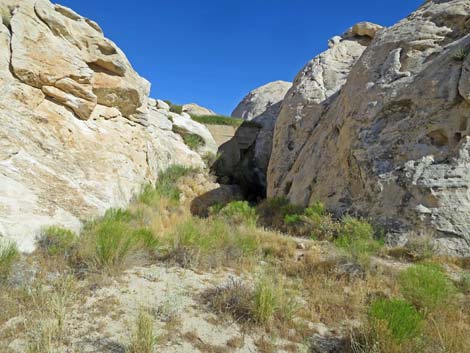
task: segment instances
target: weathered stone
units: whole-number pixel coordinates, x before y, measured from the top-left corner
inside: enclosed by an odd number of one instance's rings
[[[215,112],[207,108],[200,106],[194,103],[190,103],[188,104],[183,105],[183,112],[187,113],[191,115],[200,116],[217,115]]]
[[[160,172],[173,163],[199,167],[203,166],[202,158],[185,145],[180,135],[172,132],[172,124],[166,116],[156,116],[156,110],[147,109],[148,83],[136,74],[121,51],[103,37],[97,27],[71,10],[58,6],[53,6],[46,0],[0,0],[1,17],[0,30],[0,182],[0,236],[15,241],[23,251],[33,251],[36,236],[43,226],[60,225],[79,232],[82,220],[98,217],[111,207],[124,207],[145,182],[155,182]]]
[[[324,95],[325,89],[306,89],[305,81],[312,82],[311,87],[316,86],[317,72],[331,69],[334,65],[323,66],[321,60],[309,70],[303,71],[286,98],[276,126],[272,156],[268,173],[268,193],[270,197],[285,195],[294,203],[305,205],[320,200],[332,211],[339,215],[348,212],[371,217],[374,221],[384,225],[391,240],[414,235],[424,235],[433,237],[441,252],[455,255],[470,256],[470,225],[470,169],[467,159],[469,146],[470,122],[467,81],[468,58],[462,59],[462,48],[469,48],[468,19],[470,15],[470,4],[465,0],[442,1],[427,1],[414,13],[394,26],[378,31],[373,41],[361,56],[362,48],[348,62],[332,93]],[[344,40],[321,56],[327,55],[348,41]]]

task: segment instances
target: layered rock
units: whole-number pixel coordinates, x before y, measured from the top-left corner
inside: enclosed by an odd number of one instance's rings
[[[431,236],[442,252],[468,256],[470,252],[470,168],[469,160],[470,108],[467,91],[469,56],[464,55],[470,46],[468,27],[470,19],[470,4],[467,0],[435,1],[426,2],[421,8],[394,26],[374,32],[375,37],[366,49],[372,31],[356,30],[356,36],[331,40],[332,48],[315,59],[299,74],[285,100],[276,126],[272,156],[268,172],[268,197],[286,195],[292,202],[305,205],[320,199],[337,215],[347,212],[367,216],[384,225],[392,242],[405,241],[410,234]],[[349,33],[354,35],[354,26]]]
[[[271,153],[274,125],[278,116],[284,97],[292,84],[284,81],[276,81],[257,88],[248,94],[240,103],[232,114],[233,117],[242,118],[248,120],[236,132],[233,138],[219,148],[219,158],[215,167],[216,174],[226,182],[235,183],[241,186],[248,198],[266,197],[266,173]]]
[[[35,237],[43,226],[58,224],[78,231],[83,220],[99,216],[108,208],[125,206],[144,182],[154,182],[161,171],[171,164],[203,166],[203,162],[199,154],[189,149],[180,135],[174,132],[174,125],[167,110],[156,108],[156,101],[148,99],[149,83],[134,71],[125,56],[110,40],[106,39],[98,25],[68,9],[44,0],[0,0],[1,19],[0,32],[0,236],[16,241],[23,251],[33,250]],[[192,125],[195,133],[209,134],[201,124]]]

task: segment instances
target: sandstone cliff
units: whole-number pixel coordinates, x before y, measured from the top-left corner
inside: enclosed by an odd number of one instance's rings
[[[199,154],[188,149],[181,135],[173,131],[202,135],[203,144],[198,152],[216,151],[216,145],[207,129],[191,120],[188,116],[173,115],[165,109],[158,109],[155,101],[148,99],[150,84],[133,70],[125,55],[115,44],[105,37],[97,24],[60,5],[54,5],[46,0],[0,0],[0,223],[0,236],[15,240],[22,250],[31,250],[38,230],[44,225],[59,224],[77,230],[80,226],[80,220],[95,217],[110,207],[124,206],[144,182],[154,181],[161,170],[174,163],[199,166],[203,163]]]
[[[404,241],[411,234],[430,235],[443,252],[468,256],[470,252],[470,83],[470,36],[469,32],[470,4],[467,0],[438,1],[426,1],[420,9],[392,27],[380,30],[372,25],[361,24],[352,28],[345,36],[333,38],[330,42],[331,48],[308,64],[295,80],[293,87],[287,95],[275,129],[273,149],[268,174],[268,197],[286,195],[292,202],[305,205],[320,199],[331,210],[339,214],[347,212],[370,216],[386,227],[390,239],[394,242]]]
[[[277,119],[285,95],[293,83],[281,81],[275,81],[262,86],[250,92],[238,105],[232,113],[233,117],[245,119],[249,122],[242,125],[236,132],[233,138],[219,148],[220,156],[215,167],[216,174],[226,182],[239,184],[247,196],[254,199],[266,196],[266,173],[271,153],[274,125]]]

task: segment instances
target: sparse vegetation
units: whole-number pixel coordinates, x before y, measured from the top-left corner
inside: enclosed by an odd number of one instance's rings
[[[126,351],[128,353],[153,353],[157,342],[157,337],[154,332],[154,322],[151,316],[148,312],[143,309],[141,309],[136,320],[134,329],[131,336],[131,341]]]
[[[373,327],[378,328],[384,325],[391,336],[398,342],[410,339],[415,338],[420,334],[422,327],[423,319],[414,306],[404,300],[396,299],[389,300],[387,299],[379,299],[372,304],[369,312],[369,316],[372,326]]]
[[[404,297],[425,313],[431,312],[439,308],[450,304],[454,296],[456,289],[450,280],[446,276],[442,270],[438,265],[430,264],[419,264],[409,268],[401,273],[399,279],[400,286]]]
[[[56,226],[51,226],[44,229],[39,237],[38,241],[38,245],[47,255],[52,256],[63,256],[68,259],[74,252],[77,245],[78,240],[78,236],[73,232],[69,230],[62,227]]]
[[[241,126],[242,124],[245,126],[250,126],[259,127],[259,125],[253,122],[247,121],[243,119],[234,118],[232,117],[212,115],[202,116],[196,116],[191,116],[193,120],[198,122],[202,124],[211,125],[225,125],[237,127]]]
[[[377,251],[382,245],[373,226],[365,220],[347,216],[339,220],[330,215],[323,204],[318,202],[305,209],[291,204],[283,198],[268,200],[257,206],[241,200],[213,208],[208,217],[202,220],[189,213],[190,193],[201,194],[196,170],[174,165],[161,174],[156,184],[145,185],[128,209],[111,209],[102,217],[86,223],[80,237],[61,227],[46,228],[39,239],[40,249],[30,257],[40,270],[27,290],[10,288],[0,293],[0,323],[5,323],[13,317],[26,314],[25,324],[18,327],[17,335],[28,332],[29,353],[55,352],[67,347],[71,313],[82,307],[77,288],[88,298],[94,297],[102,283],[115,283],[121,281],[123,270],[138,264],[136,282],[159,281],[161,277],[149,272],[150,265],[162,268],[182,267],[190,270],[178,269],[178,276],[190,273],[215,282],[213,287],[208,281],[194,299],[202,298],[205,305],[191,310],[210,310],[217,326],[225,319],[251,335],[259,349],[295,351],[315,333],[315,325],[321,322],[346,337],[349,333],[349,322],[362,323],[353,333],[352,348],[355,353],[444,353],[461,353],[468,347],[468,312],[465,308],[469,287],[463,271],[454,277],[455,286],[443,270],[429,263],[439,260],[430,253],[427,241],[407,247],[421,256],[395,256],[394,262],[423,262],[403,270],[387,257],[388,251]],[[129,352],[156,352],[156,336],[164,344],[170,341],[184,318],[184,304],[189,294],[168,288],[170,296],[138,314],[129,344],[118,349]],[[122,321],[120,301],[101,298],[99,303],[93,304],[102,315],[112,312],[112,319]],[[195,347],[210,351],[223,351],[226,347],[205,342],[197,333],[189,332],[178,335]],[[453,271],[465,266],[465,260],[451,262]],[[363,259],[374,265],[364,267]],[[380,261],[369,261],[372,254]]]
[[[464,48],[459,48],[452,56],[454,60],[459,61],[464,61],[467,56],[469,52]]]
[[[19,253],[17,248],[15,244],[11,242],[0,241],[0,282],[8,278],[11,272],[13,266],[19,257]]]

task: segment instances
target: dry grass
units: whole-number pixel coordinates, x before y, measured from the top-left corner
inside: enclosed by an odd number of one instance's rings
[[[134,328],[131,335],[131,341],[126,351],[128,353],[153,353],[157,343],[157,337],[154,332],[154,322],[151,315],[145,310],[141,309],[136,319]]]

